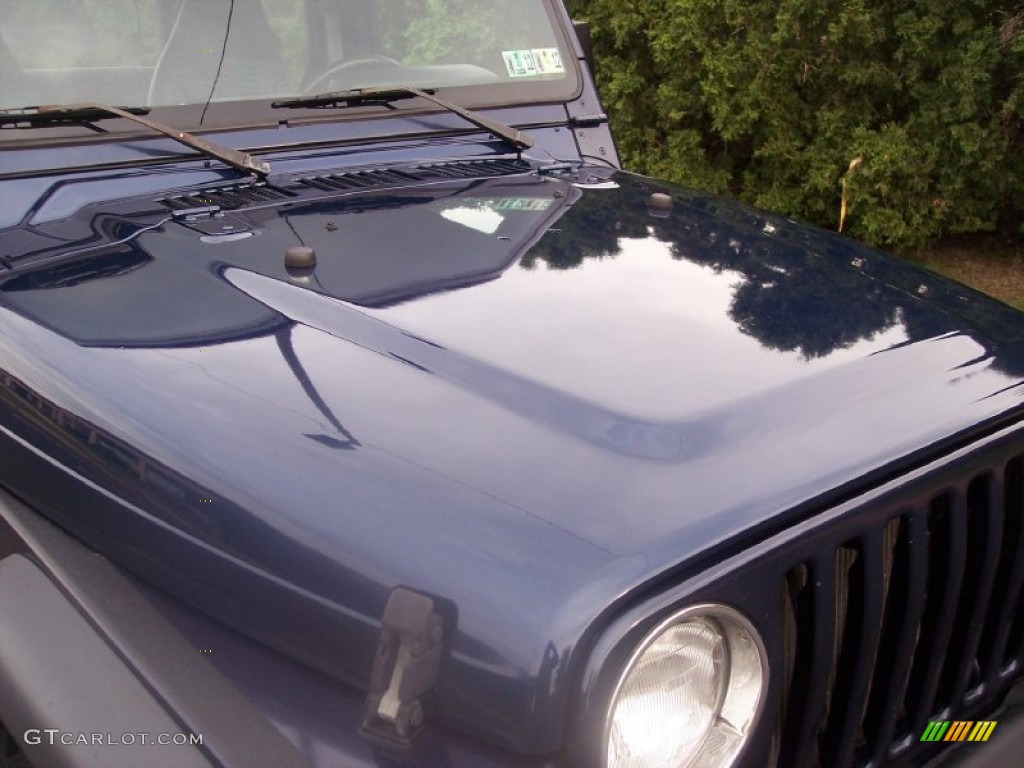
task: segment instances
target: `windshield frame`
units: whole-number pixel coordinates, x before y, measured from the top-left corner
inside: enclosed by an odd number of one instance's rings
[[[425,99],[413,98],[398,104],[370,103],[338,108],[328,106],[290,109],[285,112],[271,107],[272,101],[312,94],[282,93],[269,98],[212,101],[208,104],[191,104],[149,107],[132,104],[116,104],[122,107],[146,107],[150,118],[196,134],[214,131],[239,131],[298,125],[408,117],[438,113],[444,110]],[[565,78],[557,80],[535,80],[527,78],[484,84],[425,86],[432,92],[465,108],[482,111],[565,103],[578,99],[584,91],[584,76],[578,57],[578,48],[564,11],[554,0],[539,0],[548,18],[558,46],[564,53]],[[137,124],[125,119],[108,119],[95,123],[41,125],[30,128],[8,127],[0,129],[0,152],[6,148],[111,142],[137,138],[150,138],[152,134]]]

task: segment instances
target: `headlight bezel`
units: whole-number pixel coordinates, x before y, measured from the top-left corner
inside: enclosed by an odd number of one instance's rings
[[[676,625],[700,618],[709,618],[715,622],[725,642],[732,648],[740,634],[746,638],[756,658],[760,679],[757,698],[744,738],[735,751],[733,762],[749,747],[765,708],[769,690],[769,658],[763,638],[753,621],[741,610],[726,603],[708,600],[700,600],[682,605],[677,603],[642,617],[634,615],[627,629],[616,637],[604,636],[597,646],[606,646],[596,655],[604,660],[599,667],[591,666],[588,673],[590,694],[586,698],[587,744],[577,742],[578,753],[587,755],[586,765],[608,768],[607,754],[613,716],[621,692],[636,664],[657,639]],[[721,713],[728,704],[734,670],[729,668],[714,711]]]

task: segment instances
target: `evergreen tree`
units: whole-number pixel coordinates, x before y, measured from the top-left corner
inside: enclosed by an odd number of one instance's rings
[[[1024,11],[1010,2],[992,0],[699,0],[569,0],[573,16],[591,21],[598,79],[627,166],[741,199],[834,229],[838,226],[846,176],[846,232],[874,244],[903,249],[920,247],[945,234],[987,231],[1024,233]]]

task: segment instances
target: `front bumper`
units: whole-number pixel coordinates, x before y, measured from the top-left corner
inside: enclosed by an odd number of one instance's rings
[[[433,729],[408,748],[373,742],[360,729],[364,708],[362,696],[280,656],[149,589],[0,489],[0,743],[5,729],[34,768],[113,768],[138,766],[208,768],[301,768],[306,767],[401,768],[554,768],[553,759],[516,757],[445,730]]]
[[[0,719],[33,765],[75,768],[82,766],[257,766],[261,765],[300,766],[310,765],[296,748],[167,622],[120,571],[4,492],[0,492]],[[202,745],[190,737],[202,734]]]

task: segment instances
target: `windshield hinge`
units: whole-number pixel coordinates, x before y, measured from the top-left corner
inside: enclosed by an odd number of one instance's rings
[[[571,117],[569,121],[569,125],[574,128],[583,128],[596,127],[608,123],[609,119],[608,115],[604,113],[599,113],[590,115],[582,115]]]
[[[574,164],[570,162],[557,162],[541,166],[536,169],[537,173],[542,176],[549,175],[565,175],[571,173],[576,170],[578,164]]]
[[[382,627],[371,674],[366,713],[363,728],[372,734],[403,743],[409,743],[422,728],[425,718],[422,698],[435,686],[438,679],[444,638],[444,622],[432,598],[403,587],[396,587],[390,594],[382,619]]]

